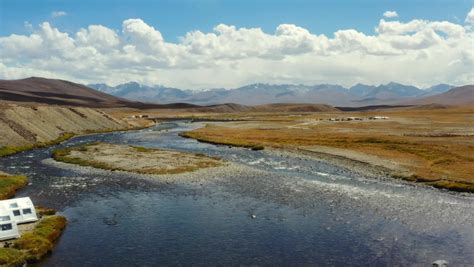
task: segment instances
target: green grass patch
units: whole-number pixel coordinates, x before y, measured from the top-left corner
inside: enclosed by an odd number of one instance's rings
[[[43,256],[51,252],[53,245],[49,240],[33,233],[24,233],[14,244],[14,248],[26,252],[26,261],[30,263],[39,261]]]
[[[36,214],[40,217],[51,215],[52,215],[56,214],[56,210],[49,208],[41,206],[35,206]]]
[[[40,221],[36,226],[33,231],[23,234],[19,239],[14,242],[13,247],[14,248],[25,253],[24,259],[29,263],[33,263],[38,261],[46,255],[51,252],[55,242],[58,239],[66,225],[67,222],[65,217],[56,215],[51,216],[43,217]]]
[[[467,192],[474,193],[474,184],[456,181],[440,180],[433,181],[419,176],[415,174],[408,175],[398,174],[392,174],[393,178],[401,179],[406,181],[425,184],[426,185],[432,186],[439,189],[444,189],[452,191],[461,192]]]
[[[26,145],[24,146],[6,146],[0,147],[0,157],[3,157],[11,155],[24,151],[29,150],[34,148],[34,146],[32,145]]]
[[[0,265],[3,266],[10,266],[14,267],[19,266],[24,266],[24,264],[26,260],[26,252],[24,251],[12,248],[0,248]]]
[[[14,196],[17,190],[27,185],[28,184],[28,180],[26,176],[8,176],[0,175],[0,199],[6,199],[10,198]]]
[[[55,149],[52,154],[53,159],[57,161],[64,162],[64,163],[75,164],[81,166],[87,166],[101,169],[114,170],[118,170],[107,164],[95,161],[82,159],[80,158],[74,157],[70,157],[69,154],[74,150],[76,150],[83,151],[85,147],[86,151],[87,151],[87,147],[97,144],[98,143],[92,143],[88,144],[79,146],[64,148]]]
[[[146,153],[156,151],[156,149],[149,148],[137,146],[132,146],[136,151],[142,153]]]
[[[53,242],[57,240],[61,234],[63,229],[65,228],[67,222],[65,217],[57,215],[52,215],[54,216],[47,216],[42,219],[37,225],[34,230],[33,233],[39,236],[43,237],[47,239],[51,242]]]
[[[436,188],[445,189],[452,191],[463,192],[467,192],[474,193],[474,184],[468,183],[459,182],[443,180],[439,180],[439,181],[425,183],[432,186]]]
[[[188,132],[184,132],[179,134],[181,137],[194,139],[200,142],[212,144],[217,145],[228,145],[237,147],[241,147],[248,148],[252,150],[263,150],[264,146],[260,144],[235,140],[213,140],[200,135],[201,134],[194,132],[190,131]]]
[[[57,138],[53,140],[45,142],[42,142],[30,145],[18,146],[6,146],[0,147],[0,157],[3,157],[12,155],[25,151],[38,148],[42,148],[61,143],[75,136],[75,134],[71,133],[63,133]]]
[[[136,127],[131,127],[119,129],[115,128],[109,128],[97,130],[84,130],[83,133],[86,134],[93,134],[108,133],[120,131],[129,131],[145,129],[151,127],[149,126],[134,126]]]
[[[0,266],[25,266],[25,263],[33,263],[37,262],[52,251],[55,243],[60,236],[67,223],[66,218],[62,216],[54,215],[48,216],[42,218],[31,232],[24,233],[20,238],[14,241],[12,247],[6,248],[0,248]]]

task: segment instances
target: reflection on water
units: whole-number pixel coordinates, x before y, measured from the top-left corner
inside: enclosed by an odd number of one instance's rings
[[[67,146],[85,142],[99,141],[167,148],[204,153],[248,166],[246,171],[231,173],[202,186],[168,183],[139,178],[122,173],[94,172],[79,168],[60,168],[47,160],[53,148],[22,153],[13,157],[0,160],[0,170],[30,175],[31,185],[19,194],[31,196],[35,202],[57,208],[69,218],[69,224],[52,256],[41,264],[53,266],[77,266],[179,265],[390,265],[427,265],[438,259],[445,259],[453,264],[468,265],[474,262],[474,201],[471,197],[401,184],[387,179],[374,180],[358,176],[349,170],[310,160],[267,152],[204,144],[177,136],[177,132],[200,126],[181,122],[161,125],[147,130],[79,137],[63,144]]]

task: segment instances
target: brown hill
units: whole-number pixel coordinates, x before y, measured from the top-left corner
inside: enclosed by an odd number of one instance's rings
[[[325,112],[340,111],[340,110],[331,106],[322,104],[305,104],[285,103],[267,104],[263,105],[249,106],[231,103],[222,104],[198,107],[198,108],[187,109],[187,111],[196,112],[212,112],[223,113],[246,112]]]
[[[452,106],[470,105],[474,105],[474,85],[467,85],[464,86],[453,88],[448,91],[444,93],[439,94],[423,98],[404,102],[403,104],[410,105],[425,105],[434,104]]]
[[[0,80],[0,100],[4,100],[18,102],[29,102],[50,104],[74,106],[93,107],[114,107],[149,108],[184,108],[197,107],[194,105],[181,103],[164,105],[144,103],[131,101],[100,92],[83,85],[63,80],[51,79],[35,77],[16,80]]]
[[[260,105],[252,107],[252,111],[259,112],[328,112],[339,111],[338,109],[329,105],[321,104],[307,104],[279,103],[275,103],[277,104],[272,104]]]
[[[189,110],[189,111],[202,112],[208,112],[225,113],[244,112],[248,112],[252,110],[252,107],[238,104],[230,103],[224,103],[226,104],[221,104],[205,106],[200,107]]]

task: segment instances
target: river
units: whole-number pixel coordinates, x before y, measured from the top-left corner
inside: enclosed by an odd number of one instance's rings
[[[472,266],[474,262],[474,196],[467,194],[453,193],[397,181],[384,177],[376,179],[364,177],[347,169],[301,156],[264,150],[260,151],[224,146],[217,146],[179,137],[180,132],[202,126],[202,124],[179,121],[163,123],[151,128],[138,131],[101,134],[77,137],[57,146],[25,152],[0,160],[0,170],[10,173],[21,173],[29,176],[31,184],[19,192],[17,196],[30,196],[35,203],[54,208],[67,217],[69,222],[52,255],[46,258],[40,265],[45,266],[143,266],[166,265],[256,265],[393,266],[426,266],[439,259],[447,260],[453,266]],[[203,153],[207,155],[220,157],[239,166],[214,175],[210,169],[199,177],[199,182],[165,182],[161,179],[116,172],[98,171],[54,163],[49,157],[55,147],[71,146],[94,141],[100,141]]]

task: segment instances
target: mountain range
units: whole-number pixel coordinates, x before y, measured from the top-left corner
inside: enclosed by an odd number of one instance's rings
[[[36,77],[14,80],[0,80],[0,101],[17,102],[32,104],[45,104],[67,106],[74,106],[98,108],[127,108],[150,109],[178,109],[190,112],[219,112],[223,113],[240,112],[305,112],[338,111],[340,110],[329,105],[319,104],[275,104],[252,106],[248,106],[230,103],[214,105],[201,106],[185,103],[159,104],[128,100],[75,83],[69,81]],[[175,94],[180,92],[172,92]]]
[[[222,89],[215,89],[204,91],[183,90],[158,86],[146,86],[135,83],[129,83],[113,87],[102,85],[92,85],[95,89],[69,81],[36,77],[17,80],[0,80],[0,100],[8,101],[103,108],[116,107],[147,109],[184,109],[197,112],[236,112],[240,111],[257,112],[271,112],[275,111],[294,112],[309,112],[347,110],[365,110],[374,108],[420,105],[424,106],[434,104],[446,106],[453,105],[474,105],[474,85],[469,85],[452,88],[448,85],[439,85],[424,90],[395,83],[377,86],[372,86],[359,84],[347,89],[337,85],[313,85],[315,86],[254,84],[230,90]]]
[[[193,105],[180,103],[176,104],[162,105],[150,103],[144,103],[121,98],[90,88],[86,86],[68,81],[55,79],[50,79],[38,77],[31,77],[29,78],[14,80],[0,80],[0,100],[19,102],[23,102],[38,103],[60,105],[76,106],[100,108],[119,107],[124,107],[144,109],[151,108],[181,108],[196,107]]]
[[[357,84],[349,88],[331,84],[307,85],[275,84],[266,84],[262,83],[252,84],[233,89],[190,90],[167,87],[159,85],[155,86],[142,85],[135,81],[115,86],[109,86],[105,84],[89,84],[88,86],[97,90],[122,98],[138,101],[150,102],[163,104],[180,102],[201,105],[211,105],[225,103],[234,103],[244,105],[259,105],[277,103],[322,103],[337,106],[393,105],[446,92],[455,86],[440,84],[429,88],[421,89],[414,86],[400,84],[393,82],[379,86],[361,84]]]

